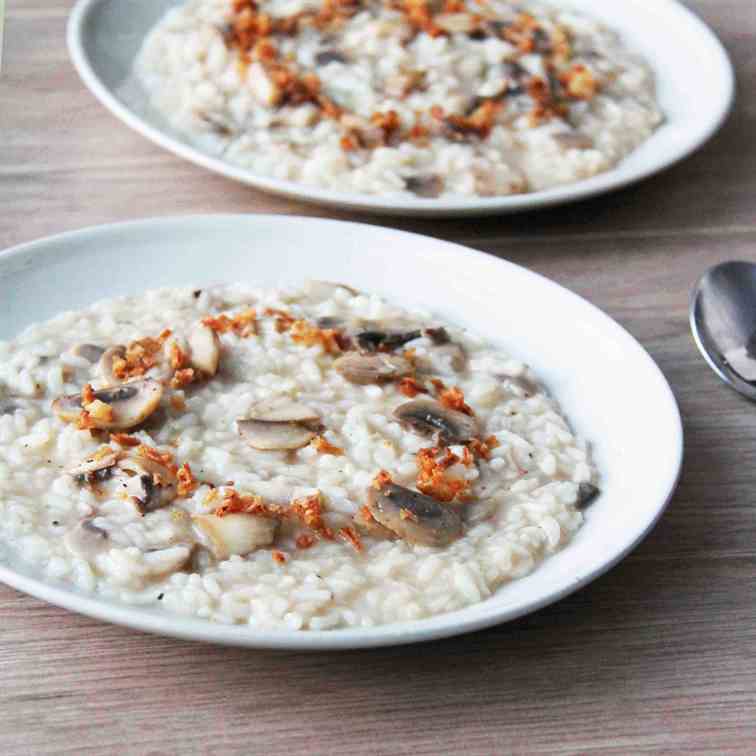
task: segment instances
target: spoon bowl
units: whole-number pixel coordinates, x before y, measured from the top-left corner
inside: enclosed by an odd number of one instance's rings
[[[743,261],[730,261],[711,267],[699,280],[692,293],[689,313],[691,330],[696,344],[709,365],[724,382],[752,401],[756,401],[756,264]]]

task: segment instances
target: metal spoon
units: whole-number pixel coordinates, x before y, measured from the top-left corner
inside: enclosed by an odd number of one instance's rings
[[[708,363],[722,380],[752,401],[756,401],[756,264],[740,261],[733,261],[720,264],[708,270],[700,279],[692,292],[689,317],[691,329],[697,346]]]

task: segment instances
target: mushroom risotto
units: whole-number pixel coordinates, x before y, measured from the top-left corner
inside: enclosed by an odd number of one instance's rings
[[[569,10],[507,0],[193,0],[168,12],[147,37],[135,63],[136,76],[158,112],[178,131],[202,149],[257,174],[342,191],[423,198],[507,195],[541,190],[593,176],[610,169],[647,139],[661,122],[651,70],[603,25]]]
[[[102,302],[30,327],[12,341],[0,343],[0,540],[50,576],[112,600],[162,606],[171,611],[226,623],[314,630],[418,619],[480,602],[505,582],[525,575],[569,542],[583,521],[582,509],[599,493],[587,445],[574,435],[556,403],[524,364],[424,311],[407,311],[338,283],[312,282],[291,290],[261,290],[238,285],[198,289],[164,289]]]

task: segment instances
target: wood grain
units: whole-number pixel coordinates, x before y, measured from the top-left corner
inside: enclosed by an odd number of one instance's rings
[[[357,653],[309,655],[242,651],[150,637],[76,616],[0,586],[0,752],[4,754],[354,754],[681,753],[756,753],[756,496],[756,418],[753,407],[722,386],[697,355],[686,326],[687,296],[694,279],[709,265],[730,258],[756,259],[756,99],[756,4],[751,0],[696,0],[689,4],[720,33],[735,61],[739,79],[739,105],[721,133],[693,158],[643,185],[577,205],[513,218],[422,222],[361,218],[460,241],[542,272],[592,300],[626,326],[650,350],[675,389],[686,425],[686,461],[680,486],[668,512],[649,538],[622,564],[583,591],[525,619],[468,637],[418,646]],[[345,216],[267,196],[208,174],[157,149],[113,119],[86,92],[68,63],[63,40],[69,0],[10,0],[4,68],[0,82],[0,247],[87,225],[144,216],[208,212],[275,212]]]

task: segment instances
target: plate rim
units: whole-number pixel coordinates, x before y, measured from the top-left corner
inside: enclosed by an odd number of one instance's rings
[[[128,234],[131,229],[192,224],[238,223],[242,220],[259,219],[275,225],[295,222],[316,225],[354,226],[402,237],[416,237],[448,248],[452,252],[485,261],[491,265],[513,268],[580,303],[624,338],[625,348],[632,347],[656,376],[670,408],[676,442],[675,449],[669,451],[674,460],[668,469],[675,471],[665,480],[663,500],[639,532],[614,555],[579,578],[541,596],[514,607],[492,607],[484,616],[464,617],[481,604],[416,621],[393,623],[371,627],[321,631],[259,630],[243,625],[226,625],[90,596],[49,578],[34,576],[35,568],[30,564],[19,572],[0,558],[0,582],[49,603],[98,620],[154,634],[223,645],[262,649],[306,651],[347,650],[408,644],[451,637],[484,629],[517,619],[558,601],[597,579],[630,554],[655,526],[667,508],[680,479],[684,449],[684,430],[677,400],[664,374],[649,353],[629,331],[591,302],[545,276],[509,261],[463,245],[411,232],[358,222],[290,215],[248,214],[194,214],[145,218],[129,221],[95,225],[48,236],[12,247],[0,253],[0,277],[9,263],[33,257],[47,247],[63,246],[65,255],[65,245],[80,238]]]
[[[537,192],[499,197],[458,200],[410,199],[397,200],[369,194],[347,193],[259,175],[206,153],[167,131],[152,125],[126,105],[100,80],[85,51],[84,34],[87,19],[97,6],[113,0],[77,0],[68,18],[66,34],[69,56],[84,85],[109,112],[129,127],[159,147],[184,160],[212,172],[269,194],[316,205],[384,215],[415,217],[474,217],[499,213],[510,214],[571,203],[627,187],[662,172],[696,152],[718,132],[732,111],[736,95],[736,79],[733,64],[726,49],[714,31],[695,13],[677,0],[655,0],[656,4],[678,13],[711,43],[723,75],[723,95],[706,128],[694,140],[684,143],[684,147],[668,153],[663,159],[640,166],[626,176],[618,175],[616,168],[587,179]]]

